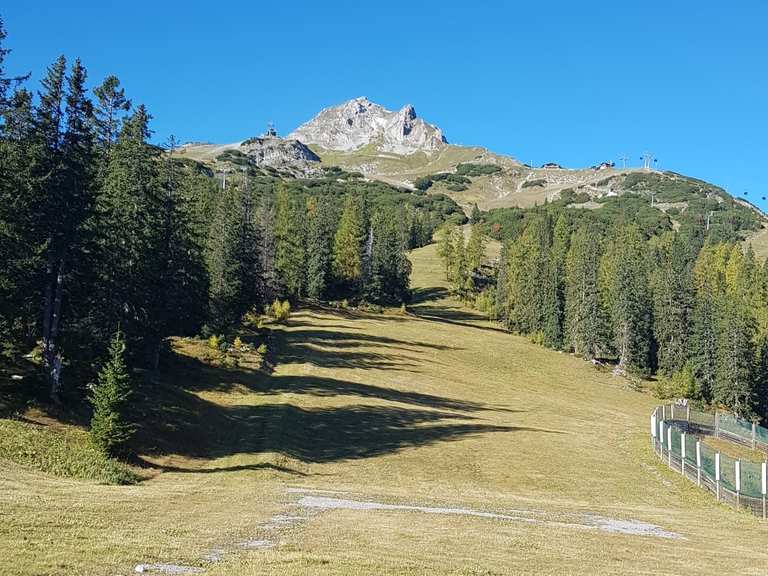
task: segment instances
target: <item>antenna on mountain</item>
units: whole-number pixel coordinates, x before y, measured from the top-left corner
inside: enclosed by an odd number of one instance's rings
[[[657,161],[650,152],[644,152],[640,159],[643,161],[643,168],[649,172],[653,163]]]
[[[267,124],[267,130],[265,134],[266,137],[277,137],[277,133],[275,128],[274,126],[274,122],[270,120]]]
[[[625,154],[621,156],[620,155],[619,159],[622,163],[622,168],[625,169],[627,161],[630,159],[628,155]]]

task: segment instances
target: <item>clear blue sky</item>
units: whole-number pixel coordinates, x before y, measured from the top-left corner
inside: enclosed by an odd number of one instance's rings
[[[26,1],[12,0],[0,7],[9,34],[10,72],[32,72],[35,83],[57,54],[82,58],[94,84],[110,72],[118,75],[132,100],[149,106],[157,141],[173,134],[183,140],[231,142],[262,132],[268,119],[284,134],[325,107],[362,94],[392,109],[412,102],[420,116],[442,128],[451,143],[477,144],[537,165],[551,160],[575,168],[628,154],[635,165],[644,149],[657,156],[661,167],[710,180],[767,208],[766,163],[768,156],[768,2],[753,0],[736,1],[614,2],[367,1],[193,2]]]

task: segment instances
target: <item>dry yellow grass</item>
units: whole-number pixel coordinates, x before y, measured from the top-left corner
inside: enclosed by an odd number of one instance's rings
[[[217,371],[188,361],[175,370],[179,409],[162,412],[168,423],[146,459],[175,469],[135,487],[109,487],[51,478],[5,462],[0,475],[0,574],[127,574],[140,562],[158,561],[204,566],[207,574],[464,574],[762,574],[768,560],[766,523],[722,507],[654,458],[648,437],[648,417],[655,400],[574,357],[544,349],[501,331],[448,297],[434,245],[413,253],[415,298],[407,314],[370,315],[319,309],[299,310],[287,326],[274,329],[279,363],[271,377],[248,370]],[[308,497],[501,513],[512,518],[430,513],[412,509],[325,509],[307,504]],[[638,520],[683,536],[679,539],[610,532],[589,527],[591,515],[617,520]],[[269,540],[272,548],[242,550],[243,539]],[[224,549],[223,560],[209,565],[201,557],[214,548]],[[178,343],[181,354],[196,355],[193,344]]]

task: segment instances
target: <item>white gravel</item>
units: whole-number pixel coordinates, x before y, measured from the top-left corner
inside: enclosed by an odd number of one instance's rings
[[[374,510],[419,512],[429,514],[454,515],[461,515],[503,520],[532,524],[558,526],[579,529],[590,529],[614,533],[656,537],[670,539],[683,539],[681,535],[663,529],[655,525],[635,520],[621,520],[589,514],[574,515],[573,521],[567,522],[548,520],[523,516],[526,512],[517,511],[513,514],[497,513],[464,508],[419,506],[413,505],[399,505],[368,501],[362,501],[316,496],[304,496],[297,502],[302,507],[328,510],[337,509],[367,511]]]

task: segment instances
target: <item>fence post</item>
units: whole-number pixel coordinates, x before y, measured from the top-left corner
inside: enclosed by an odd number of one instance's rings
[[[651,433],[651,443],[655,451],[656,447],[657,425],[656,426],[657,410],[656,408],[651,415],[650,419]]]
[[[762,500],[762,515],[763,519],[766,519],[766,496],[768,485],[767,480],[768,466],[768,462],[763,462],[761,467],[762,484],[761,488]]]
[[[664,420],[659,421],[659,454],[660,458],[663,458],[664,444]]]
[[[751,440],[752,444],[752,449],[754,450],[756,446],[756,423],[754,420],[752,423],[752,436]]]
[[[666,405],[662,405],[662,416],[663,420],[666,420]]]
[[[715,416],[715,437],[719,439],[720,418],[719,410],[718,412],[716,409]]]
[[[716,491],[716,495],[717,501],[720,501],[720,454],[718,451],[715,455],[715,469]]]
[[[686,444],[686,433],[682,431],[681,436],[681,474],[685,475],[685,466]]]
[[[672,402],[670,406],[671,410],[671,418],[669,419],[674,420],[675,418],[675,404],[673,403]]]
[[[667,448],[668,454],[668,465],[671,469],[672,465],[672,461],[671,463],[672,455],[672,426],[670,425],[667,430],[667,434],[668,444]]]
[[[740,501],[741,479],[741,473],[740,460],[735,460],[735,470],[736,492],[736,504],[735,508],[738,509],[740,506]]]
[[[686,422],[690,423],[690,404],[686,404]]]
[[[699,439],[696,442],[696,451],[697,473],[697,486],[701,487],[701,445]]]

